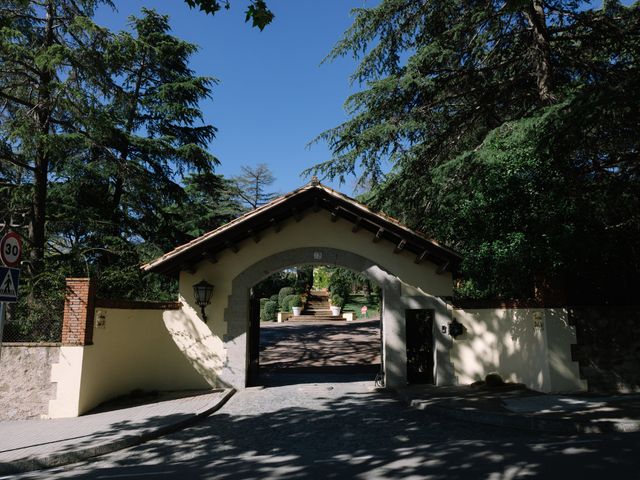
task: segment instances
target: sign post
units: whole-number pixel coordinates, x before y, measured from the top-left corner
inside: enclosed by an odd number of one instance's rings
[[[8,232],[0,241],[0,258],[6,267],[0,267],[0,356],[2,344],[4,325],[6,318],[7,303],[12,303],[17,301],[20,270],[17,268],[11,268],[19,265],[22,253],[22,241],[20,236],[14,232]]]

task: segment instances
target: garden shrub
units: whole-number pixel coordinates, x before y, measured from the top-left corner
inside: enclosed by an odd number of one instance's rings
[[[331,301],[331,305],[334,306],[338,307],[343,308],[345,303],[345,299],[341,296],[337,294],[334,294],[330,296]]]
[[[294,302],[298,301],[299,302],[300,297],[299,295],[291,294],[292,295],[288,295],[283,298],[280,311],[285,312],[290,312]]]
[[[332,294],[336,294],[344,298],[348,298],[348,297],[352,291],[354,276],[353,272],[345,269],[336,268],[330,276],[328,289]]]
[[[495,387],[504,385],[504,381],[500,375],[496,372],[492,372],[488,374],[487,374],[485,378],[485,382],[488,387]]]
[[[267,321],[274,321],[277,319],[278,307],[278,303],[270,300],[269,301],[265,303],[264,310],[264,320]]]
[[[264,316],[265,304],[271,300],[268,298],[260,298],[259,303],[260,301],[260,308],[259,306],[260,314],[260,320],[265,320]]]
[[[286,296],[294,294],[294,288],[290,287],[284,287],[282,288],[281,288],[278,294],[278,303],[281,310],[282,311],[284,311],[284,308],[283,301]]]

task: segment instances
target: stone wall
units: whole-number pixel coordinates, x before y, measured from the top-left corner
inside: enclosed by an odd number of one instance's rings
[[[640,391],[640,312],[640,306],[633,307],[575,307],[570,309],[570,321],[576,327],[577,343],[573,352],[573,359],[579,361],[581,377],[587,380],[590,391],[603,392],[623,392]]]
[[[0,420],[40,418],[48,414],[49,400],[56,398],[56,384],[51,382],[51,364],[58,362],[60,346],[56,344],[3,344],[1,349],[0,366]]]

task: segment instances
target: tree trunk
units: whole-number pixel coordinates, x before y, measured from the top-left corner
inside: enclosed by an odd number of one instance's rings
[[[120,150],[118,159],[119,167],[115,178],[114,187],[114,191],[112,199],[111,229],[114,236],[118,236],[120,232],[120,226],[121,220],[120,211],[120,207],[124,190],[124,181],[126,173],[126,163],[128,158],[130,147],[128,141]],[[145,60],[143,59],[138,72],[134,89],[133,95],[130,101],[130,106],[125,127],[126,134],[130,135],[133,131],[144,75],[146,68]]]
[[[524,14],[529,24],[532,28],[532,37],[537,81],[537,85],[539,97],[543,104],[547,105],[553,103],[555,99],[552,86],[552,73],[551,50],[544,9],[542,0],[532,0],[525,9]]]
[[[41,137],[37,140],[35,156],[35,164],[31,220],[28,231],[31,243],[30,255],[31,267],[31,273],[35,274],[41,270],[45,252],[46,236],[46,216],[48,181],[48,170],[50,162],[46,136],[50,134],[51,116],[52,109],[51,102],[51,85],[53,77],[50,71],[45,69],[39,72],[38,100],[35,111],[38,132]],[[54,44],[54,23],[55,11],[54,0],[49,0],[46,5],[46,22],[44,36],[43,48],[48,48]]]

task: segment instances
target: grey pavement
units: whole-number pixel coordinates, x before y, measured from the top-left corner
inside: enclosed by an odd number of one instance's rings
[[[76,419],[0,423],[0,459],[24,459],[25,452],[32,458],[21,464],[24,469],[60,465],[99,454],[89,461],[10,477],[15,478],[300,478],[483,478],[491,479],[550,478],[579,474],[583,478],[600,478],[604,475],[635,479],[640,435],[635,432],[640,416],[640,395],[590,396],[551,396],[512,386],[492,388],[413,386],[395,392],[376,389],[371,361],[371,350],[364,347],[362,357],[353,356],[346,366],[322,343],[314,340],[332,338],[339,345],[338,353],[354,343],[333,325],[312,333],[303,324],[290,329],[275,325],[263,338],[262,361],[288,351],[279,342],[290,342],[292,335],[302,341],[296,368],[265,368],[261,374],[262,386],[238,392],[213,415],[207,416],[230,395],[222,392],[113,411]],[[364,328],[361,346],[375,345],[375,328],[353,325],[344,330]]]
[[[590,396],[585,394],[575,395],[548,395],[511,385],[490,389],[467,386],[437,387],[426,385],[413,385],[398,390],[400,397],[413,407],[458,419],[500,426],[558,433],[630,432],[640,430],[640,395]],[[375,372],[380,363],[380,339],[379,320],[373,319],[353,322],[261,323],[261,344],[260,363],[266,372],[291,371],[312,372],[314,368],[322,367],[324,372],[347,371],[351,366],[351,372],[366,373],[366,367]]]
[[[505,427],[560,434],[593,433],[624,433],[640,431],[640,395],[635,394],[605,395],[598,395],[586,393],[559,395],[544,394],[513,385],[494,388],[465,386],[437,387],[430,385],[412,385],[398,390],[399,397],[412,407],[432,413],[462,420]]]
[[[217,412],[190,427],[158,438],[132,448],[105,455],[87,462],[11,477],[16,480],[37,478],[58,479],[172,478],[233,479],[295,478],[422,479],[474,479],[565,478],[570,475],[584,479],[599,478],[637,478],[637,452],[640,447],[640,434],[618,434],[561,436],[503,428],[456,420],[406,407],[392,392],[375,390],[372,380],[357,380],[351,375],[304,375],[279,373],[272,375],[265,385],[238,392]]]
[[[192,392],[186,397],[184,392],[168,392],[152,402],[127,408],[115,408],[111,410],[73,418],[41,420],[0,421],[0,473],[27,471],[50,466],[62,465],[131,446],[188,425],[221,407],[235,391],[219,389],[214,391]]]

